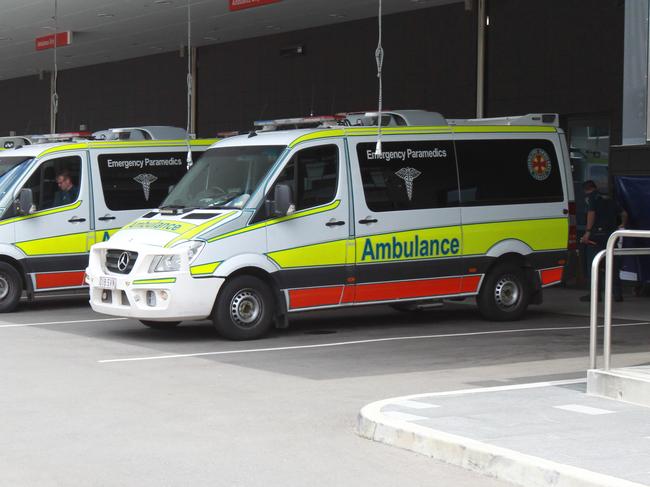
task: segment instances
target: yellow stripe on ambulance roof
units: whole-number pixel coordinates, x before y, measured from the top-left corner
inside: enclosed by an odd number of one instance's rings
[[[481,126],[477,125],[459,126],[450,125],[448,126],[417,126],[395,127],[382,127],[381,131],[383,135],[417,135],[440,134],[467,133],[551,133],[556,132],[556,128],[551,126],[518,126],[514,125],[504,126]],[[349,136],[378,136],[378,127],[344,127],[346,128],[326,129],[301,136],[296,139],[288,145],[292,148],[303,142],[321,139]]]
[[[197,139],[195,140],[158,140],[136,141],[92,141],[67,144],[50,148],[40,153],[39,157],[52,153],[76,150],[94,149],[127,148],[152,147],[187,147],[188,143],[192,147],[207,147],[219,141],[221,139]]]

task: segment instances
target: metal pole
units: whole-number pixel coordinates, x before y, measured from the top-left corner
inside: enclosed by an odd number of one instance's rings
[[[611,339],[612,303],[611,303],[613,268],[614,248],[619,238],[626,237],[634,237],[650,239],[650,231],[634,230],[616,230],[608,239],[606,251],[606,265],[604,307],[604,332],[603,341],[604,369],[609,371],[611,363]]]
[[[604,342],[603,347],[604,369],[609,371],[611,359],[611,332],[612,310],[613,261],[614,257],[613,253],[614,245],[618,238],[617,232],[614,232],[607,241],[605,269],[606,267],[605,280],[604,309]]]
[[[191,100],[191,106],[190,129],[190,137],[195,137],[196,133],[197,105],[197,50],[195,46],[192,49],[191,61],[192,59],[192,84],[191,91],[192,95]]]
[[[592,263],[591,270],[590,317],[590,369],[595,369],[597,366],[597,333],[598,311],[599,276],[599,270],[602,259],[606,254],[606,250],[601,250],[595,257]]]
[[[486,20],[486,0],[478,0],[478,6],[477,13],[478,17],[477,40],[477,69],[476,92],[476,118],[484,118],[484,96],[485,74],[485,42]]]

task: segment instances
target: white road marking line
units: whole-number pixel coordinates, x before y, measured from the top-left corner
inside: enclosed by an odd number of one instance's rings
[[[612,414],[616,412],[614,411],[608,410],[575,404],[569,404],[565,405],[559,406],[554,406],[554,408],[583,414],[592,415],[597,415]]]
[[[83,323],[98,322],[111,321],[126,320],[129,318],[105,318],[101,319],[88,319],[82,320],[60,321],[47,322],[29,323],[14,323],[0,322],[0,328],[28,327],[33,326],[56,325],[70,324]]]
[[[390,404],[406,408],[417,409],[425,409],[436,408],[441,407],[438,405],[410,400],[401,400],[403,401],[398,401]]]
[[[239,354],[295,350],[325,348],[374,343],[428,339],[445,338],[522,333],[527,332],[578,330],[590,329],[590,326],[573,326],[571,327],[557,327],[531,328],[507,330],[497,330],[481,332],[474,332],[395,337],[326,343],[318,344],[263,348],[236,350],[161,355],[153,356],[98,360],[97,363],[108,363],[142,361],[209,356],[213,356]],[[620,327],[650,325],[650,322],[640,322],[638,323],[633,323],[613,325],[615,327]]]
[[[425,393],[393,398],[376,402],[382,404],[382,407],[387,404],[391,404],[397,401],[406,400],[414,400],[434,397],[438,397],[473,394],[519,390],[549,387],[553,387],[569,385],[582,384],[587,382],[585,377],[580,379],[569,379],[552,381],[548,381],[532,383],[514,384],[502,386],[497,386],[445,391],[433,393]]]
[[[426,417],[411,414],[397,411],[389,411],[381,413],[386,417],[396,420],[405,421],[416,421],[420,420],[431,419]]]

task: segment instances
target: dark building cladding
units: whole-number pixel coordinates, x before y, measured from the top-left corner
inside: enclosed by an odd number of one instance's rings
[[[538,112],[559,112],[565,122],[567,117],[597,114],[611,119],[612,143],[620,143],[623,75],[624,1],[618,0],[490,0],[486,68],[486,117]],[[376,44],[376,19],[368,19],[202,47],[197,50],[197,135],[210,137],[221,131],[250,129],[255,119],[375,109],[377,102],[377,84],[374,51]],[[384,105],[391,108],[422,108],[441,112],[446,117],[473,117],[476,103],[476,11],[468,12],[461,2],[384,17]],[[186,60],[174,52],[62,71],[59,76],[59,131],[75,130],[84,122],[92,131],[117,126],[164,124],[184,127],[186,123]],[[49,79],[33,76],[0,82],[3,103],[0,134],[49,132]],[[284,47],[304,45],[304,56],[281,56]]]

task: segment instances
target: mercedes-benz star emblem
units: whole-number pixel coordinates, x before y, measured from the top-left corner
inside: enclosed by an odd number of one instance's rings
[[[123,271],[121,272],[125,271],[129,264],[130,260],[130,258],[128,252],[123,252],[120,256],[117,263],[118,270]]]

